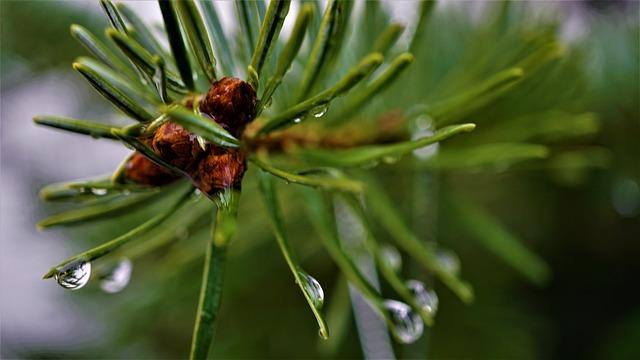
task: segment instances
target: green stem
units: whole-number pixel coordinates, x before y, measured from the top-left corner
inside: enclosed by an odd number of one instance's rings
[[[180,205],[192,194],[193,189],[190,185],[187,192],[186,190],[179,200],[167,210],[157,215],[139,226],[112,240],[94,248],[72,257],[66,260],[53,268],[42,277],[46,279],[53,277],[61,267],[74,261],[79,260],[89,262],[106,255],[114,251],[132,240],[149,231],[159,225],[168,217],[173,214]]]
[[[298,96],[298,101],[305,99],[312,90],[322,72],[326,70],[336,58],[341,47],[342,39],[345,34],[346,21],[353,5],[350,1],[329,0],[323,16],[321,25],[315,40],[305,68]]]
[[[190,131],[219,146],[237,148],[239,145],[239,141],[218,124],[210,119],[194,113],[194,112],[181,106],[176,105],[163,108],[162,111],[166,114],[174,121],[178,123]]]
[[[183,40],[176,12],[171,2],[164,0],[158,0],[158,4],[159,4],[172,53],[177,65],[180,76],[185,86],[190,90],[194,90],[194,82],[191,67],[187,53],[186,46]]]
[[[442,267],[435,254],[422,242],[413,234],[400,215],[397,213],[393,204],[386,196],[372,178],[367,178],[368,189],[366,198],[369,208],[379,224],[387,230],[392,235],[398,246],[414,257],[426,269],[435,273],[438,278],[457,295],[463,302],[468,303],[473,300],[473,292],[471,286],[467,283],[461,280],[454,274]]]
[[[248,62],[248,58],[253,51],[255,47],[255,40],[257,37],[257,31],[252,20],[250,5],[251,1],[235,1],[238,19],[241,27],[241,31],[244,35],[245,51]]]
[[[420,9],[418,15],[418,19],[417,24],[412,37],[409,48],[410,52],[415,53],[416,49],[420,44],[423,37],[424,30],[437,2],[436,0],[427,0],[420,3]]]
[[[401,24],[394,23],[389,25],[385,31],[381,33],[375,41],[373,47],[373,51],[379,52],[385,55],[389,50],[396,42],[404,30],[404,26]]]
[[[70,28],[71,35],[75,38],[94,56],[115,70],[122,71],[128,78],[135,79],[137,76],[128,65],[122,61],[101,41],[87,29],[74,23]]]
[[[127,28],[118,10],[110,0],[100,0],[100,3],[110,22],[113,27],[119,31],[126,34],[127,32]]]
[[[259,131],[260,135],[302,122],[309,111],[321,106],[325,106],[336,97],[341,95],[347,92],[368,75],[383,62],[383,56],[378,53],[372,53],[361,60],[359,64],[349,70],[347,74],[332,87],[323,91],[307,100],[303,101],[270,119]]]
[[[141,122],[145,122],[153,119],[154,117],[135,100],[119,89],[110,81],[84,61],[81,60],[73,63],[73,68],[82,74],[97,91],[103,96],[126,114]]]
[[[250,157],[250,161],[265,171],[288,182],[303,185],[331,190],[345,191],[350,192],[362,192],[363,188],[363,184],[359,182],[344,178],[313,177],[292,173],[279,169],[268,164],[255,157]]]
[[[58,116],[42,115],[33,118],[33,121],[37,124],[81,134],[88,135],[95,138],[117,139],[117,137],[112,134],[112,130],[116,128],[110,126],[89,121]]]
[[[317,321],[322,339],[329,339],[329,331],[323,316],[313,300],[314,295],[309,293],[305,285],[308,280],[302,278],[301,271],[303,271],[295,259],[287,238],[284,227],[284,223],[281,210],[278,203],[275,187],[271,175],[261,171],[260,178],[260,187],[276,240],[294,278],[305,298]]]
[[[173,1],[178,16],[185,31],[186,37],[193,50],[195,57],[203,72],[211,84],[216,80],[216,76],[215,67],[216,61],[208,34],[202,18],[193,0],[183,0],[177,1]]]
[[[401,142],[385,145],[371,145],[341,150],[325,150],[319,149],[301,150],[297,150],[295,154],[305,161],[311,164],[324,166],[345,167],[355,167],[375,164],[379,161],[389,157],[395,161],[400,157],[412,151],[443,140],[455,135],[459,133],[472,131],[475,127],[475,124],[459,124],[445,127],[437,131],[431,136],[427,136],[416,140]]]
[[[372,100],[381,92],[390,86],[394,81],[398,79],[403,70],[414,61],[414,56],[409,53],[403,53],[396,57],[391,63],[387,69],[375,79],[365,87],[356,92],[347,102],[338,115],[334,116],[329,124],[334,125],[346,122],[355,114],[367,103]]]
[[[229,188],[227,196],[229,201],[224,204],[219,204],[216,215],[216,219],[206,253],[203,276],[190,354],[189,359],[206,359],[213,339],[215,322],[217,318],[217,314],[220,307],[222,296],[224,268],[227,248],[236,229],[238,200],[240,193]]]
[[[371,224],[360,203],[354,196],[341,196],[367,232],[364,237],[364,244],[373,255],[376,263],[386,281],[389,283],[396,293],[416,311],[427,325],[432,325],[434,320],[431,314],[425,313],[422,308],[406,285],[406,281],[403,280],[382,256],[382,251],[377,240],[373,235]]]
[[[270,103],[272,95],[278,87],[297,55],[304,39],[308,25],[313,15],[314,7],[312,4],[304,4],[301,8],[298,14],[290,37],[287,42],[278,59],[275,72],[270,78],[260,101],[260,107],[258,111],[258,116],[266,104]]]
[[[147,202],[153,196],[157,194],[156,192],[146,192],[138,194],[132,194],[123,198],[115,199],[106,203],[92,206],[88,206],[59,213],[46,218],[38,223],[37,226],[39,230],[55,226],[76,224],[80,222],[87,222],[93,220],[97,220],[109,216],[114,216],[124,211],[130,211],[135,207]]]
[[[360,271],[350,256],[346,254],[341,245],[335,220],[334,208],[331,195],[324,193],[319,194],[308,192],[307,204],[309,211],[309,217],[320,236],[320,238],[332,259],[351,283],[362,292],[363,296],[382,314],[386,313],[382,308],[382,304],[384,300],[378,292]]]
[[[262,24],[257,44],[253,54],[251,64],[249,70],[249,83],[257,90],[262,69],[276,43],[283,24],[289,10],[290,1],[273,0],[270,3],[264,20]]]

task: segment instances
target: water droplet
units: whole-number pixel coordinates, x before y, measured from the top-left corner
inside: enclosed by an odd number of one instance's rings
[[[324,292],[319,282],[314,278],[305,272],[303,271],[299,271],[299,275],[300,275],[303,282],[303,286],[305,290],[310,297],[315,308],[317,309],[321,309],[324,303]]]
[[[296,118],[292,121],[296,124],[300,123],[300,122],[303,120],[299,117]]]
[[[389,316],[392,323],[391,330],[398,341],[405,344],[413,343],[422,335],[424,325],[422,319],[413,311],[409,305],[395,300],[385,300],[383,303],[384,308],[388,311]]]
[[[397,163],[400,159],[402,157],[398,156],[384,156],[382,159],[383,162],[387,164],[392,164]]]
[[[640,188],[637,182],[630,178],[624,178],[617,180],[612,189],[611,200],[614,208],[618,214],[624,217],[632,218],[633,217],[640,213]]]
[[[406,283],[407,288],[411,291],[416,301],[421,307],[424,312],[432,317],[437,312],[439,301],[437,295],[433,289],[428,289],[425,284],[417,280],[408,280]]]
[[[402,267],[402,259],[401,255],[398,250],[394,246],[388,245],[383,245],[380,250],[380,255],[385,263],[396,272],[400,271]]]
[[[268,108],[272,105],[272,101],[273,97],[270,97],[263,105],[266,110]]]
[[[364,169],[370,169],[374,168],[379,165],[380,161],[376,159],[371,161],[370,161],[366,163],[361,166]]]
[[[455,274],[459,274],[461,266],[460,265],[460,260],[458,256],[452,251],[447,249],[438,249],[436,252],[436,257],[441,267],[442,267],[448,272]]]
[[[59,285],[66,289],[75,290],[79,289],[86,285],[90,279],[91,269],[91,263],[83,260],[76,260],[61,267],[55,275],[55,278]]]
[[[414,132],[432,132],[433,128],[434,121],[433,120],[430,116],[426,115],[421,115],[415,119],[414,126]]]
[[[433,135],[434,123],[433,119],[427,115],[423,115],[416,118],[413,127],[412,140],[415,140]],[[440,144],[436,143],[414,150],[413,155],[420,160],[424,160],[429,158],[433,156],[437,152]]]
[[[90,189],[91,193],[98,196],[103,196],[107,194],[108,193],[107,189],[93,188]]]
[[[324,116],[327,113],[328,109],[328,104],[322,104],[311,109],[310,112],[315,118],[319,118]]]
[[[108,273],[102,276],[100,282],[100,286],[102,290],[108,293],[116,293],[122,291],[129,283],[133,267],[132,262],[128,259],[124,258],[108,271]]]

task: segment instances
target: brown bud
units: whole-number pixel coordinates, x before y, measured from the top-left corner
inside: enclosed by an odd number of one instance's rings
[[[227,149],[211,146],[207,154],[200,161],[197,171],[197,178],[194,179],[200,190],[210,195],[227,188],[239,188],[242,180],[243,175],[246,170],[246,162],[244,154],[238,150],[232,149]]]
[[[257,99],[255,91],[252,86],[246,82],[236,78],[225,77],[213,83],[209,91],[199,104],[200,111],[208,115],[229,132],[236,137],[240,137],[246,125],[252,121],[255,115]]]
[[[136,152],[128,161],[125,168],[125,178],[136,183],[145,185],[156,186],[164,185],[175,181],[179,176],[161,166],[158,165],[153,162],[140,153]]]
[[[187,171],[193,167],[196,163],[203,151],[198,142],[195,135],[185,129],[181,126],[172,122],[167,122],[158,128],[153,137],[151,144],[154,151],[164,160],[180,169]]]

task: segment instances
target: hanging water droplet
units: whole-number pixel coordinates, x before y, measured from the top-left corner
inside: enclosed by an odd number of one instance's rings
[[[379,165],[380,161],[376,159],[373,160],[368,162],[360,166],[364,169],[370,169],[374,168]]]
[[[265,109],[269,108],[272,104],[272,99],[274,98],[270,97],[263,105],[263,106]]]
[[[296,118],[292,121],[296,124],[300,123],[300,122],[303,120],[299,117]]]
[[[424,312],[431,316],[435,315],[437,311],[439,302],[437,295],[433,289],[428,289],[425,284],[417,280],[408,280],[406,283],[407,288],[411,291],[416,301],[421,307]]]
[[[446,271],[456,275],[459,274],[461,266],[460,265],[460,260],[458,256],[452,251],[447,249],[438,249],[436,252],[436,257],[441,267],[445,269]]]
[[[434,131],[434,122],[432,118],[427,115],[421,115],[415,120],[411,137],[412,140],[415,140],[433,135]],[[413,155],[420,160],[424,160],[429,158],[433,156],[437,152],[440,144],[437,143],[414,150]]]
[[[424,132],[428,131],[432,132],[434,127],[434,122],[432,118],[428,115],[424,114],[416,118],[414,124],[414,132]]]
[[[383,245],[380,250],[380,254],[382,259],[385,263],[396,272],[400,271],[402,267],[402,259],[401,255],[398,250],[394,246],[388,245]]]
[[[303,286],[305,290],[310,297],[315,308],[321,309],[324,303],[324,292],[319,282],[314,278],[305,272],[303,271],[299,271],[299,274],[303,283]]]
[[[321,104],[311,109],[310,112],[315,118],[319,118],[324,116],[327,113],[328,109],[328,104]]]
[[[409,305],[395,300],[385,300],[383,303],[384,308],[388,311],[389,316],[392,323],[391,330],[398,341],[405,344],[413,343],[422,335],[424,325],[422,319],[413,311]]]
[[[103,196],[107,194],[108,193],[107,189],[93,188],[90,189],[91,193],[98,196]]]
[[[632,218],[640,213],[640,187],[636,181],[631,178],[622,178],[616,181],[612,189],[611,198],[612,204],[617,213],[623,217]]]
[[[66,289],[75,290],[79,289],[86,285],[90,279],[91,269],[91,263],[83,260],[76,260],[61,267],[55,275],[55,278],[59,285]]]
[[[119,292],[125,288],[128,284],[130,280],[133,265],[129,259],[124,258],[108,271],[108,273],[102,276],[100,282],[100,286],[102,290],[108,293],[115,293]]]

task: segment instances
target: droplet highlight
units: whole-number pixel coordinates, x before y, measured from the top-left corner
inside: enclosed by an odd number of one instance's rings
[[[434,133],[434,122],[432,118],[427,115],[422,115],[417,118],[414,123],[413,127],[412,136],[411,135],[412,140],[416,140],[425,137],[432,136]],[[438,151],[439,147],[439,143],[435,143],[415,150],[413,152],[414,157],[423,160],[428,159],[434,156]]]
[[[95,188],[91,188],[91,193],[97,196],[103,196],[107,194],[108,192],[108,190],[107,189]]]
[[[423,333],[424,324],[421,318],[413,311],[409,305],[395,300],[384,300],[383,305],[388,314],[392,324],[391,330],[397,340],[402,343],[407,344],[415,342]]]
[[[267,109],[271,107],[272,103],[272,97],[270,97],[263,105],[264,108]]]
[[[402,258],[400,253],[397,248],[391,245],[383,245],[380,249],[380,255],[383,261],[392,269],[396,272],[400,271],[402,267]]]
[[[100,286],[103,291],[107,293],[117,293],[123,290],[128,284],[130,280],[133,267],[132,262],[128,259],[124,258],[109,270],[106,274],[102,276],[100,282]]]
[[[611,199],[613,207],[620,216],[630,218],[637,216],[640,212],[640,187],[636,181],[631,178],[622,178],[614,183],[611,194]]]
[[[438,262],[442,268],[448,272],[456,275],[460,273],[460,269],[461,267],[459,258],[453,251],[445,249],[438,249],[436,252],[436,257]]]
[[[327,113],[328,109],[328,104],[322,104],[311,109],[310,112],[315,118],[320,118],[324,116]]]
[[[416,280],[408,280],[406,284],[407,288],[411,291],[416,301],[420,306],[422,310],[427,314],[433,317],[436,313],[438,308],[439,300],[434,290],[427,288],[425,284],[420,281]]]
[[[76,290],[81,288],[87,284],[90,278],[91,272],[91,263],[83,260],[77,260],[62,266],[54,276],[56,280],[61,287],[71,290]]]
[[[319,282],[314,278],[310,275],[303,271],[299,271],[299,274],[303,283],[303,287],[305,291],[309,296],[313,304],[316,309],[321,309],[324,304],[324,292]]]

